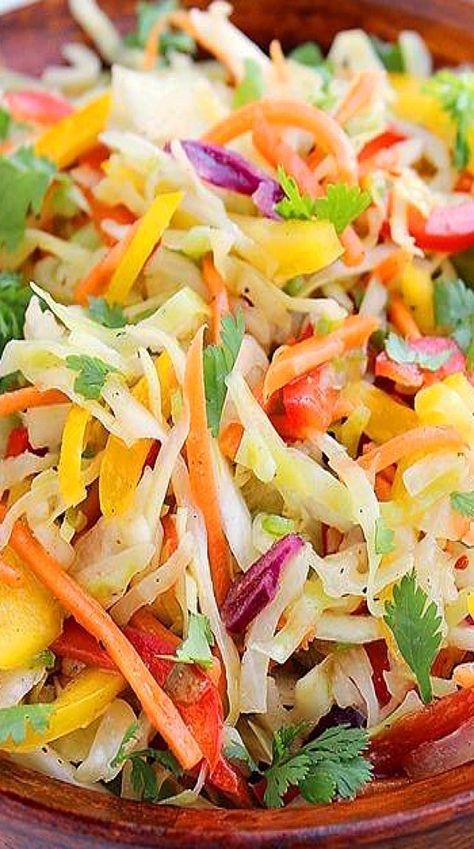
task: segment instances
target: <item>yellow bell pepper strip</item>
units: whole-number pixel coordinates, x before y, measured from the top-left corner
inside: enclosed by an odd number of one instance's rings
[[[133,238],[113,274],[106,292],[106,298],[111,303],[124,303],[132,287],[145,263],[159,239],[169,224],[183,197],[183,192],[173,192],[165,194],[158,195],[139,222]]]
[[[184,769],[190,769],[202,760],[202,753],[196,741],[188,729],[170,698],[157,683],[138,653],[110,616],[63,568],[61,563],[47,552],[23,522],[18,521],[14,524],[10,541],[11,547],[41,582],[46,587],[54,594],[65,610],[97,640],[101,643],[136,695],[151,724],[161,735]],[[0,503],[0,522],[5,518],[6,506]],[[11,619],[4,629],[11,640]],[[29,629],[34,630],[29,621]]]
[[[102,715],[119,693],[125,689],[126,683],[123,677],[118,673],[93,668],[89,668],[84,670],[68,684],[55,701],[51,703],[52,712],[49,717],[48,725],[44,732],[35,732],[29,724],[25,739],[20,743],[16,744],[10,739],[1,745],[3,750],[18,753],[31,751],[79,729],[85,728]]]
[[[78,110],[56,123],[39,137],[34,145],[35,153],[39,156],[44,156],[51,160],[61,169],[68,167],[81,155],[88,151],[95,144],[98,137],[105,127],[110,107],[110,93],[106,92],[94,99]]]
[[[343,399],[349,402],[353,402],[355,406],[362,404],[369,409],[371,415],[364,427],[364,433],[372,440],[378,443],[382,443],[399,434],[416,427],[419,423],[416,413],[409,407],[393,399],[389,394],[365,381],[350,383],[341,393]]]
[[[90,413],[82,407],[74,405],[69,413],[64,427],[58,469],[59,485],[62,497],[68,506],[74,506],[83,501],[87,494],[81,471],[82,454],[85,446],[86,429],[90,418]]]
[[[47,648],[61,634],[62,622],[62,615],[60,607],[51,594],[15,556],[8,547],[2,554],[5,563],[13,567],[22,580],[15,586],[0,581],[0,670],[12,669],[27,665],[31,658]]]
[[[153,444],[153,440],[146,438],[140,439],[128,446],[116,436],[110,435],[108,439],[102,460],[99,478],[99,494],[101,510],[104,516],[108,518],[124,514],[131,505],[135,491],[139,482],[147,456]],[[155,366],[160,382],[162,397],[162,412],[166,419],[170,414],[170,401],[171,393],[174,383],[174,374],[169,356],[165,351],[155,361]],[[148,407],[148,387],[146,378],[142,377],[133,390],[133,396],[141,403]]]
[[[344,253],[344,249],[331,222],[323,220],[319,221],[304,221],[296,220],[280,221],[236,215],[232,217],[244,234],[253,241],[254,245],[241,245],[238,249],[242,256],[254,264],[260,270],[280,285],[299,275],[312,274],[331,264]]]
[[[455,374],[440,382],[420,390],[415,397],[415,410],[421,422],[430,425],[453,426],[468,443],[474,444],[474,389],[463,374]]]
[[[428,334],[432,332],[434,327],[433,284],[431,273],[420,265],[416,265],[412,262],[408,262],[402,272],[400,282],[402,296],[405,303],[413,312],[413,316],[416,323],[423,333]]]

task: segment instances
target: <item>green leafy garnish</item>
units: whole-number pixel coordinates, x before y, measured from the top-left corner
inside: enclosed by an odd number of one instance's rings
[[[195,663],[201,666],[206,667],[212,665],[213,658],[210,647],[214,645],[214,636],[211,629],[208,617],[202,614],[191,613],[189,620],[188,635],[176,651],[176,660],[183,663]]]
[[[11,339],[21,339],[23,335],[23,328],[26,308],[32,295],[30,287],[24,285],[19,274],[7,271],[0,273],[0,355],[7,344]]]
[[[246,765],[251,772],[259,772],[258,767],[251,757],[246,747],[242,744],[236,741],[233,741],[224,746],[224,754],[227,759],[238,761]]]
[[[261,522],[263,530],[270,535],[276,538],[280,538],[295,531],[295,524],[294,520],[274,514],[268,514],[263,517]]]
[[[137,11],[137,26],[136,31],[127,35],[125,41],[129,46],[142,48],[146,46],[152,28],[160,19],[178,9],[180,5],[174,0],[162,0],[162,2],[156,3],[143,2],[138,4]],[[171,51],[189,54],[194,54],[196,50],[196,43],[191,36],[183,32],[176,32],[166,29],[160,36],[160,54],[166,58]]]
[[[221,417],[227,391],[226,380],[233,368],[237,359],[245,332],[245,325],[242,311],[238,310],[235,317],[229,316],[223,317],[221,324],[221,345],[210,345],[205,348],[203,356],[203,366],[207,416],[208,425],[214,438],[218,436]]]
[[[0,208],[0,246],[4,246],[11,251],[16,249],[24,236],[28,214],[40,214],[44,198],[51,181],[56,172],[56,166],[46,158],[36,156],[31,149],[22,147],[9,156],[0,156],[0,194],[2,201]]]
[[[125,733],[117,754],[111,762],[111,768],[118,768],[127,762],[131,762],[131,779],[132,787],[141,800],[148,802],[157,802],[160,798],[157,780],[152,764],[159,763],[176,776],[183,775],[179,764],[170,752],[149,748],[133,752],[129,751],[130,746],[138,735],[140,726],[138,722],[133,722]]]
[[[0,107],[0,140],[3,140],[7,139],[10,131],[11,123],[11,116],[9,112],[4,107]]]
[[[438,653],[443,638],[441,630],[442,622],[435,603],[429,599],[424,590],[418,585],[415,570],[402,577],[401,582],[394,587],[392,601],[386,603],[384,619],[394,636],[402,656],[414,674],[417,681],[421,697],[425,704],[432,700],[432,686],[430,676],[431,666]]]
[[[436,324],[449,330],[452,337],[467,356],[467,368],[469,372],[474,366],[474,292],[460,279],[448,281],[436,281],[434,285],[434,309]]]
[[[474,491],[466,492],[455,491],[450,494],[450,499],[451,505],[454,510],[462,515],[470,518],[474,518]]]
[[[383,516],[379,516],[376,521],[375,534],[375,550],[377,555],[385,555],[390,553],[395,550],[394,534],[393,530],[386,526]]]
[[[100,359],[86,355],[70,355],[66,357],[66,363],[67,367],[79,373],[74,382],[74,390],[88,400],[98,400],[100,396],[108,375],[117,370]]]
[[[263,77],[262,71],[260,65],[253,59],[246,59],[244,62],[245,73],[242,80],[235,90],[233,100],[233,104],[234,108],[238,108],[246,104],[259,100],[262,96],[264,88]]]
[[[474,72],[467,70],[458,73],[445,69],[436,73],[425,85],[425,91],[438,99],[443,109],[450,117],[454,123],[456,130],[454,149],[454,164],[457,169],[462,170],[468,166],[471,153],[469,140],[470,132],[474,124]]]
[[[40,667],[44,667],[48,670],[53,669],[55,665],[56,661],[56,655],[50,650],[48,649],[41,652],[34,657],[31,662],[31,667],[34,668]]]
[[[374,36],[370,36],[371,43],[378,57],[383,64],[387,71],[395,73],[403,73],[405,70],[405,65],[401,48],[398,42],[389,42]]]
[[[22,743],[26,738],[28,724],[34,732],[41,734],[45,732],[49,726],[50,717],[54,709],[52,705],[48,704],[36,704],[34,705],[20,705],[12,707],[0,709],[0,744],[5,743],[9,740],[16,744]]]
[[[343,725],[328,729],[315,739],[293,752],[291,748],[303,729],[302,725],[283,728],[273,734],[273,756],[271,765],[264,774],[267,782],[264,798],[265,803],[268,807],[275,808],[282,806],[284,796],[290,787],[298,788],[303,798],[310,803],[327,803],[337,798],[353,798],[359,789],[372,778],[372,766],[363,755],[368,743],[367,733],[363,730]]]
[[[15,371],[4,376],[0,378],[0,395],[18,388],[22,385],[24,385],[24,382],[22,374],[20,371]]]
[[[355,220],[371,204],[371,195],[366,191],[361,191],[358,186],[350,187],[343,183],[331,184],[327,187],[326,197],[320,198],[313,198],[308,195],[301,193],[295,180],[286,173],[280,165],[278,169],[278,179],[286,196],[275,207],[276,211],[285,219],[309,220],[315,218],[332,221],[337,233],[341,234],[351,222]]]
[[[305,66],[314,68],[322,64],[324,60],[323,54],[318,44],[314,42],[304,42],[296,47],[288,54],[289,58]]]
[[[101,297],[89,297],[89,315],[94,321],[108,328],[114,329],[124,327],[127,323],[127,319],[120,304],[109,304],[105,298]]]
[[[386,352],[392,361],[401,364],[413,364],[417,365],[423,369],[434,372],[441,368],[452,356],[452,350],[442,351],[436,354],[432,354],[414,349],[401,337],[394,333],[389,333],[388,337],[385,343]]]

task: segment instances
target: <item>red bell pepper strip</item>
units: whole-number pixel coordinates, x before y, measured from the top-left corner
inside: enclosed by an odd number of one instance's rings
[[[116,666],[105,650],[101,648],[97,640],[72,618],[70,618],[65,621],[62,633],[51,646],[51,650],[58,656],[83,663],[87,666],[97,667],[103,669],[116,670]]]
[[[428,386],[438,382],[453,373],[466,373],[466,358],[455,341],[446,337],[436,336],[426,337],[415,339],[407,339],[405,344],[417,353],[435,357],[442,353],[449,352],[450,356],[442,366],[435,371],[430,371],[421,367],[415,363],[397,363],[389,359],[385,352],[381,352],[377,357],[375,363],[375,375],[387,378],[403,386],[418,388],[423,385]]]
[[[71,114],[74,110],[70,103],[60,96],[47,92],[36,90],[7,91],[4,98],[6,105],[15,120],[44,125],[51,125]]]
[[[456,253],[474,246],[474,200],[469,200],[457,205],[435,208],[426,220],[415,207],[410,207],[408,219],[409,232],[415,239],[417,246],[426,251],[436,251],[450,253]]]
[[[337,397],[337,390],[327,384],[325,377],[324,369],[319,368],[285,385],[282,390],[282,401],[285,413],[286,423],[286,436],[291,435],[293,439],[308,438],[316,432],[325,432],[331,423],[333,418],[334,407]]]
[[[469,688],[446,696],[416,712],[403,717],[386,731],[373,739],[370,746],[370,757],[377,775],[389,776],[402,772],[405,758],[414,750],[424,743],[436,741],[450,734],[474,716],[474,688]]]
[[[29,447],[28,434],[27,427],[19,426],[14,428],[9,432],[5,454],[5,458],[16,457],[27,451]]]
[[[237,807],[242,808],[249,808],[254,806],[254,802],[247,783],[245,779],[239,771],[222,756],[221,756],[207,782],[208,785],[222,793]]]
[[[402,141],[406,140],[407,136],[394,128],[389,128],[384,132],[372,139],[363,147],[358,156],[359,162],[363,162],[370,159],[382,150],[389,148]]]

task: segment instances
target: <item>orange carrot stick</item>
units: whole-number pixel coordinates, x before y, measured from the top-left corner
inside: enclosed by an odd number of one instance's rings
[[[131,227],[125,238],[115,244],[108,252],[103,259],[99,261],[77,285],[74,294],[74,298],[76,302],[82,305],[87,305],[88,298],[103,293],[127,249],[138,227],[139,219]]]
[[[12,566],[4,561],[3,558],[0,558],[0,585],[2,583],[14,588],[19,586],[23,583],[24,579],[23,575]]]
[[[165,740],[184,769],[190,769],[202,759],[202,754],[194,738],[190,733],[173,703],[157,683],[136,651],[109,615],[96,600],[85,592],[63,568],[59,561],[49,554],[22,522],[16,521],[10,540],[11,547],[37,577],[52,593],[67,611],[74,616],[75,620],[100,642],[137,696],[151,723]],[[0,521],[5,517],[6,507],[0,504]]]
[[[362,71],[350,87],[338,108],[334,116],[335,119],[342,127],[360,111],[369,106],[373,98],[380,80],[380,73],[373,71]]]
[[[341,326],[326,336],[321,337],[313,336],[291,346],[284,346],[276,351],[265,376],[264,387],[264,396],[265,402],[275,392],[295,378],[304,374],[342,354],[344,351],[363,346],[379,325],[378,319],[370,316],[349,316]]]
[[[207,419],[203,371],[203,339],[204,327],[195,336],[188,353],[184,384],[184,391],[189,405],[190,415],[190,427],[187,443],[187,459],[192,493],[197,506],[202,512],[207,530],[209,559],[216,598],[219,605],[223,603],[231,584],[231,568],[229,551],[222,526],[216,488]]]
[[[155,67],[156,61],[159,54],[160,40],[161,36],[167,27],[168,26],[169,16],[164,15],[155,22],[150,31],[145,46],[143,64],[143,70],[150,71]]]
[[[390,254],[375,267],[372,273],[383,285],[388,286],[396,278],[401,275],[409,259],[407,254],[401,247],[393,250]]]
[[[365,469],[373,473],[377,473],[406,457],[419,452],[428,453],[436,450],[458,448],[463,444],[462,438],[454,428],[449,427],[419,426],[394,437],[380,446],[370,449],[358,459],[358,463]]]
[[[312,134],[319,145],[334,155],[341,180],[354,184],[358,176],[358,162],[350,140],[336,121],[318,108],[298,101],[263,100],[258,102],[245,105],[217,124],[204,137],[205,141],[222,145],[251,130],[258,112],[262,111],[265,118],[271,123],[303,129]]]
[[[224,456],[233,461],[240,445],[244,430],[240,422],[229,422],[221,431],[218,438],[219,446],[221,451]]]
[[[16,413],[21,412],[29,408],[61,404],[69,402],[69,398],[59,390],[53,389],[42,391],[35,387],[27,387],[5,393],[0,396],[0,418]]]
[[[208,254],[204,257],[202,267],[204,280],[211,296],[212,318],[211,330],[212,332],[212,341],[216,344],[220,344],[221,326],[222,317],[230,313],[230,308],[227,291],[224,280],[217,270],[214,264],[212,254]]]
[[[418,339],[423,337],[409,309],[400,296],[393,294],[388,307],[388,316],[391,322],[394,326],[405,338],[412,339]]]

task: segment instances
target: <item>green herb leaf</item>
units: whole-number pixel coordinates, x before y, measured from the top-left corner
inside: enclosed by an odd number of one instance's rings
[[[432,354],[414,349],[401,337],[394,333],[389,333],[385,346],[386,352],[392,361],[401,364],[415,364],[423,369],[434,372],[441,368],[450,358],[453,353],[449,350],[440,352],[436,354]]]
[[[290,787],[297,787],[304,799],[312,803],[327,803],[336,798],[352,798],[361,786],[371,780],[372,767],[363,755],[368,743],[366,732],[343,725],[328,729],[317,738],[293,753],[292,749],[295,739],[303,732],[300,725],[283,729],[274,733],[273,744],[273,760],[265,775],[267,784],[264,799],[267,807],[281,807],[284,795]]]
[[[445,327],[452,329],[462,322],[469,316],[474,315],[474,292],[466,286],[464,282],[459,278],[455,280],[445,281],[436,281],[434,285],[434,305],[435,321],[438,326]]]
[[[378,57],[385,67],[387,71],[397,73],[402,73],[406,70],[402,52],[400,45],[396,42],[389,42],[374,36],[369,36],[373,47]]]
[[[474,72],[468,70],[460,72],[455,72],[445,69],[435,74],[425,85],[425,91],[438,99],[443,109],[453,121],[456,129],[456,133],[454,149],[454,164],[457,169],[462,170],[466,168],[469,162],[471,153],[469,140],[471,128],[474,124]]]
[[[39,215],[46,192],[56,171],[55,165],[46,158],[35,156],[31,149],[23,147],[10,156],[0,157],[0,194],[2,201],[0,208],[0,246],[4,246],[11,251],[16,249],[20,243],[24,235],[28,215],[32,214]]]
[[[278,180],[286,196],[275,205],[276,212],[285,219],[309,220],[315,217],[315,200],[308,195],[302,195],[294,178],[288,175],[282,166],[278,166],[277,173]]]
[[[140,732],[140,724],[138,721],[134,721],[128,728],[125,733],[116,756],[113,759],[110,764],[112,768],[116,768],[125,762],[129,756],[129,750],[133,742],[135,742]]]
[[[65,358],[67,367],[79,373],[74,382],[74,390],[88,400],[98,400],[106,381],[108,374],[118,370],[107,364],[99,358],[86,355],[71,355]]]
[[[4,140],[8,138],[11,126],[11,115],[4,107],[0,107],[0,140]]]
[[[417,583],[416,574],[414,570],[402,578],[401,582],[394,587],[393,600],[386,603],[384,619],[394,636],[401,654],[416,678],[423,703],[429,703],[432,698],[432,688],[430,674],[432,664],[439,650],[443,638],[441,630],[442,622],[435,603],[429,600],[427,594]]]
[[[179,662],[188,663],[195,663],[206,668],[213,663],[213,657],[209,647],[214,646],[214,636],[211,629],[208,617],[201,614],[190,613],[188,634],[186,638],[176,651],[176,658]]]
[[[214,438],[218,436],[221,417],[227,391],[226,380],[234,367],[243,339],[245,331],[245,325],[242,311],[238,310],[235,317],[225,316],[221,323],[221,344],[206,347],[203,354],[203,364],[207,417],[208,425]]]
[[[231,741],[224,748],[224,754],[227,759],[241,762],[245,764],[251,772],[259,772],[257,764],[254,762],[245,746],[237,741]]]
[[[53,669],[55,665],[56,661],[56,655],[50,650],[48,649],[41,652],[34,657],[31,662],[31,667],[33,668],[44,667],[48,670]]]
[[[131,765],[131,780],[134,791],[143,801],[152,802],[158,801],[160,797],[155,773],[151,763],[159,763],[179,778],[182,774],[181,767],[170,751],[148,748],[138,751],[129,751],[138,736],[140,729],[140,723],[136,720],[129,727],[125,733],[117,754],[111,762],[111,767],[115,769],[128,761]]]
[[[24,382],[22,374],[20,371],[15,371],[0,378],[0,395],[18,388],[22,385],[24,385]]]
[[[48,704],[36,704],[34,705],[20,705],[12,707],[0,709],[0,743],[4,743],[10,740],[16,744],[22,743],[25,739],[27,732],[27,726],[29,725],[33,731],[40,734],[47,730],[49,726],[50,717],[54,709],[52,705]]]
[[[305,66],[314,68],[320,66],[324,61],[324,56],[318,44],[314,42],[304,42],[296,47],[288,54],[289,58]]]
[[[19,274],[9,271],[0,273],[0,355],[11,339],[22,339],[25,314],[26,309],[32,294],[30,287],[23,284]]]
[[[386,526],[385,522],[382,516],[381,516],[376,519],[375,536],[375,550],[377,555],[385,555],[390,553],[395,550],[394,535],[393,530]]]
[[[235,90],[234,94],[233,103],[234,108],[238,108],[246,104],[259,100],[262,96],[264,88],[263,75],[260,65],[253,59],[246,59],[244,62],[245,73],[242,80]]]
[[[126,43],[131,47],[145,48],[151,31],[154,25],[165,16],[178,9],[180,5],[174,0],[162,0],[162,2],[156,3],[143,2],[138,4],[137,11],[137,27],[135,32],[128,34],[125,38]],[[196,50],[196,44],[193,38],[186,33],[166,30],[160,35],[160,54],[166,58],[171,51],[193,54]]]
[[[89,315],[94,321],[108,328],[114,329],[124,327],[127,323],[127,319],[120,304],[114,304],[110,305],[106,299],[102,297],[89,297]]]
[[[343,183],[328,185],[326,197],[315,199],[315,211],[318,218],[322,219],[326,219],[332,222],[338,234],[340,234],[371,205],[371,194],[367,191],[363,191],[357,186],[350,187]]]
[[[462,515],[470,518],[474,518],[474,491],[466,492],[455,491],[451,493],[450,498],[451,505],[454,510]]]

